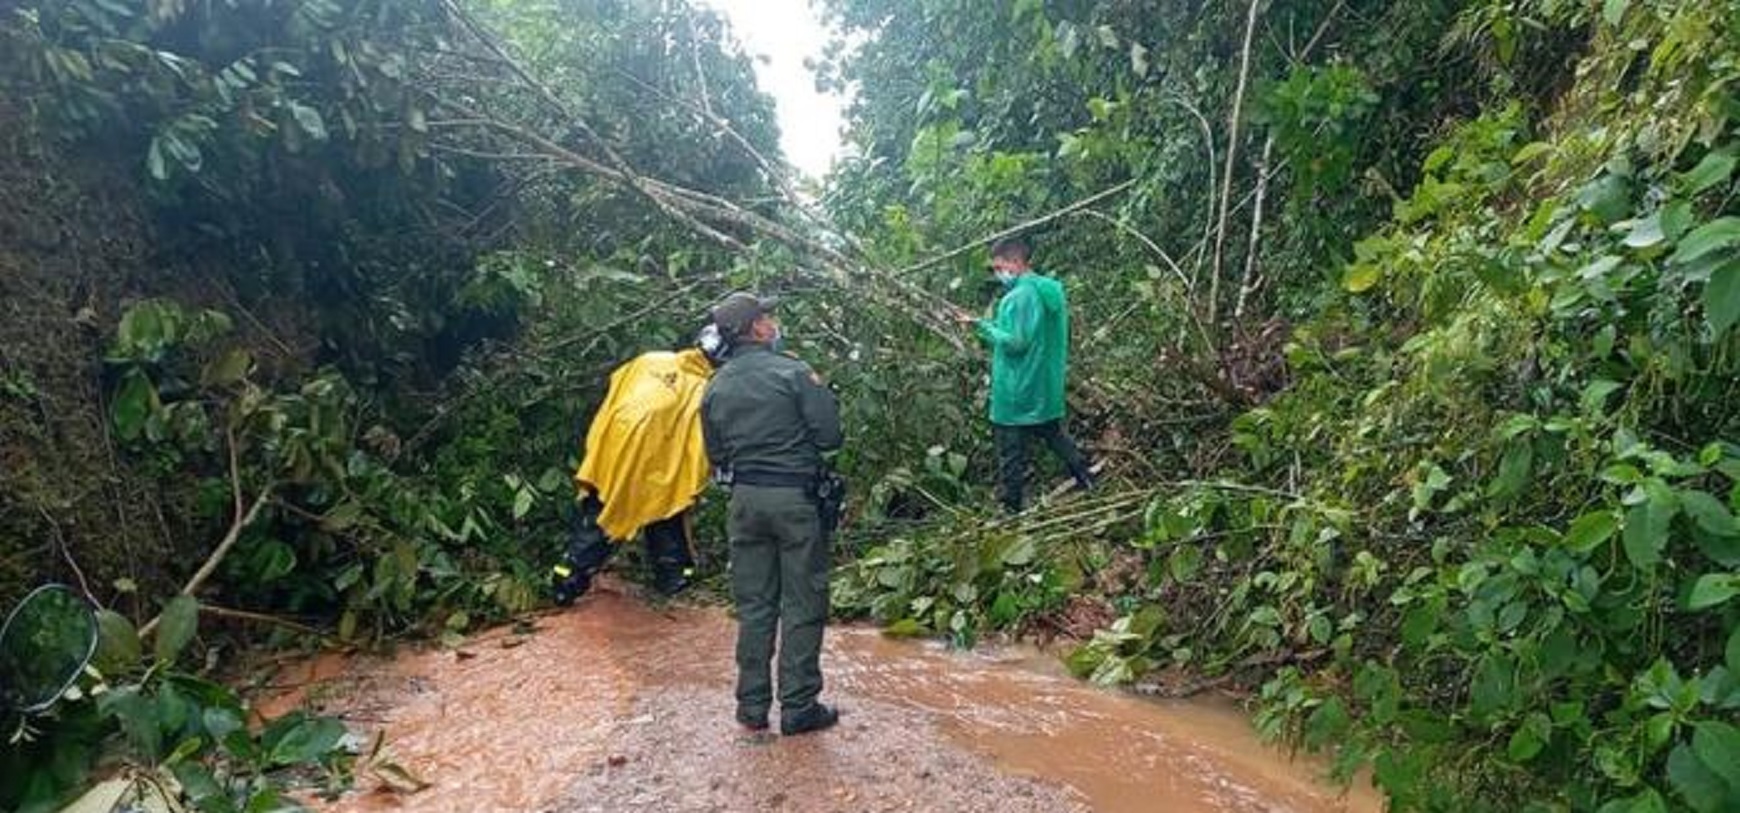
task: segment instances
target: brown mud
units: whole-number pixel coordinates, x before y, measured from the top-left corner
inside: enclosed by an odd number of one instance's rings
[[[329,811],[726,811],[1174,811],[1178,813],[1380,811],[1382,805],[1368,788],[1344,795],[1318,780],[1321,763],[1289,759],[1256,739],[1240,711],[1221,700],[1156,702],[1093,687],[1066,676],[1053,659],[1018,647],[986,647],[966,653],[918,642],[891,640],[868,628],[831,628],[823,666],[829,685],[824,697],[843,711],[836,730],[795,738],[745,734],[732,722],[732,620],[715,608],[676,607],[656,610],[605,585],[565,612],[541,617],[529,636],[504,629],[481,634],[457,650],[426,650],[388,660],[326,656],[292,667],[277,682],[295,687],[258,705],[268,719],[301,705],[341,716],[358,733],[384,732],[389,759],[430,785],[413,793],[389,790],[365,764],[359,771],[359,790],[323,807]]]

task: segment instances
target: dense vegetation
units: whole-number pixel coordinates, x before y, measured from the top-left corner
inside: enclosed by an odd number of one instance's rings
[[[184,652],[318,632],[359,642],[412,631],[449,636],[532,607],[563,522],[578,424],[615,360],[683,340],[709,298],[741,284],[793,292],[788,331],[840,389],[851,441],[842,463],[857,486],[834,600],[839,611],[966,642],[989,630],[1090,632],[1069,663],[1095,681],[1152,685],[1179,674],[1249,684],[1265,732],[1332,755],[1343,777],[1367,767],[1398,810],[1729,810],[1740,802],[1740,411],[1735,410],[1740,292],[1740,215],[1734,202],[1740,5],[1682,0],[1136,2],[831,0],[819,4],[843,36],[820,81],[856,88],[848,157],[811,202],[780,167],[771,107],[719,19],[681,3],[361,0],[187,5],[173,0],[38,0],[0,18],[0,101],[14,214],[0,218],[0,288],[16,318],[0,329],[0,510],[6,598],[44,577],[77,580],[107,608],[102,699],[63,703],[30,744],[7,750],[4,804],[47,804],[82,784],[117,726],[128,762],[172,777],[205,810],[237,809],[274,792],[253,777],[312,762],[339,785],[351,771],[394,768],[332,755],[339,731],[303,718],[252,736],[232,726],[240,705]],[[977,418],[984,361],[946,323],[944,305],[984,306],[984,237],[1025,223],[1044,267],[1067,282],[1074,306],[1073,429],[1108,466],[1105,489],[1012,520],[987,519],[988,435]]]

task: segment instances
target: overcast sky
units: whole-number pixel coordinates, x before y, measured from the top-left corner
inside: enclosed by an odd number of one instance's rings
[[[765,55],[769,61],[756,63],[758,83],[777,101],[782,148],[788,160],[800,170],[818,179],[827,172],[833,158],[840,151],[843,99],[835,95],[817,93],[812,75],[804,65],[805,58],[819,57],[827,41],[827,33],[807,0],[700,0],[725,15],[749,55]]]

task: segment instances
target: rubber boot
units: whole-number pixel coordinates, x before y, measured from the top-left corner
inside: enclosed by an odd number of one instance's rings
[[[596,519],[603,507],[595,498],[588,497],[578,504],[568,547],[561,561],[551,569],[553,601],[559,606],[569,606],[588,590],[596,573],[603,568],[615,551],[616,545],[609,540],[597,524]]]

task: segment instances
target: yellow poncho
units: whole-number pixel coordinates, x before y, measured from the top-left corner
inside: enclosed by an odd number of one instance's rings
[[[574,476],[579,490],[593,493],[604,505],[597,524],[612,540],[624,541],[645,525],[674,515],[692,505],[707,484],[710,472],[703,441],[700,417],[701,396],[714,368],[700,351],[691,349],[677,352],[647,352],[612,372],[608,394],[589,427],[581,463]]]

